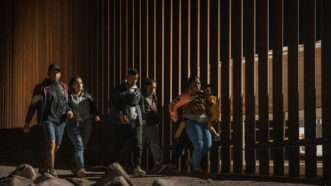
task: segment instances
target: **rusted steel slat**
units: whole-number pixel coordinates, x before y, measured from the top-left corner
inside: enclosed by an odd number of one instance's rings
[[[209,72],[210,83],[212,87],[212,91],[214,95],[219,96],[220,94],[219,89],[220,85],[219,72],[219,38],[220,40],[219,33],[219,23],[220,25],[219,19],[220,21],[219,12],[219,0],[210,0],[208,6],[209,21],[210,35],[209,41],[210,55],[210,74]],[[211,160],[211,173],[214,174],[218,173],[220,169],[220,164],[219,145],[214,143],[213,145],[213,149],[211,151],[210,162]],[[220,129],[219,123],[214,125],[217,131],[221,130]]]
[[[273,76],[272,80],[273,86],[273,116],[274,132],[273,138],[276,143],[281,143],[284,139],[284,119],[283,96],[283,69],[282,71],[283,65],[283,0],[270,0],[270,6],[273,11],[272,22],[274,23],[273,27],[273,31],[271,36],[273,39],[273,45],[272,47],[273,51],[272,62]],[[274,163],[274,175],[280,176],[284,175],[284,164],[283,149],[276,149],[272,151]]]
[[[316,29],[315,18],[316,8],[315,1],[306,0],[302,0],[303,6],[303,22],[303,32],[304,56],[304,112],[304,123],[305,129],[304,133],[307,140],[312,140],[316,138],[316,109],[315,102],[316,104],[315,81],[315,39]],[[317,172],[316,153],[316,145],[305,145],[305,171],[307,177],[315,177]]]
[[[298,22],[299,16],[299,0],[294,0],[292,1],[285,1],[287,8],[287,17],[286,17],[288,25],[287,26],[288,30],[285,34],[287,35],[288,51],[288,112],[288,136],[290,144],[298,142],[299,136],[299,110],[298,75],[298,58],[299,26]],[[299,176],[299,147],[291,147],[287,149],[289,160],[289,176]]]
[[[149,57],[148,52],[149,54],[148,46],[149,42],[148,27],[151,25],[148,25],[148,0],[141,0],[141,42],[141,74],[142,80],[146,79],[148,77],[149,65]]]
[[[181,83],[181,79],[180,62],[181,62],[180,55],[180,41],[179,39],[181,35],[179,24],[179,18],[180,20],[179,13],[179,6],[180,0],[173,0],[172,5],[173,5],[172,14],[172,83],[173,81],[172,90],[172,97],[176,97],[179,93]]]
[[[156,58],[157,63],[156,64],[157,74],[158,90],[157,88],[158,95],[159,101],[158,99],[160,105],[164,106],[164,83],[163,85],[164,79],[164,17],[163,19],[164,13],[164,0],[159,0],[161,1],[156,1],[156,20],[157,24],[156,31]],[[161,143],[163,148],[165,144],[164,137],[164,125],[166,125],[169,123],[164,123],[164,121],[162,121],[161,130]],[[163,109],[165,110],[162,110],[162,119],[164,118],[164,114],[167,110]]]
[[[256,135],[255,128],[255,108],[254,85],[255,87],[254,80],[254,74],[255,52],[255,0],[245,0],[244,3],[243,16],[244,14],[244,26],[243,30],[244,34],[243,44],[244,44],[245,68],[245,118],[246,116],[245,123],[245,146],[251,146],[255,144]],[[256,167],[256,157],[254,149],[249,149],[245,148],[245,156],[246,168],[245,172],[249,174],[254,174]]]
[[[331,92],[331,88],[330,84],[331,78],[330,72],[331,68],[330,59],[331,61],[331,38],[330,34],[331,30],[331,25],[328,23],[331,18],[331,11],[330,13],[331,6],[331,2],[327,0],[323,0],[322,3],[321,10],[322,18],[321,22],[322,28],[321,27],[322,33],[321,35],[322,41],[322,97],[323,107],[322,105],[323,113],[322,119],[323,127],[323,137],[327,142],[323,147],[323,165],[324,169],[323,171],[323,175],[326,180],[326,185],[331,185],[331,142],[330,144],[331,136],[331,96],[330,98]]]
[[[172,87],[177,85],[178,83],[179,82],[172,81],[173,76],[172,75],[173,56],[172,49],[173,51],[172,44],[172,37],[173,33],[172,28],[172,10],[173,0],[170,0],[165,3],[164,10],[164,38],[165,40],[164,45],[165,49],[164,62],[164,67],[165,71],[164,76],[165,81],[164,82],[164,90],[168,90],[164,92],[164,100],[165,110],[169,110],[168,107],[172,97]],[[172,133],[170,125],[170,121],[169,112],[164,112],[165,118],[164,123],[165,121],[164,129],[165,131],[164,140],[167,148],[172,142]],[[171,154],[167,153],[165,155],[165,159],[168,160],[170,159],[170,155]]]
[[[229,88],[230,88],[229,84],[230,76],[229,78],[230,64],[230,38],[229,40],[230,34],[230,0],[221,0],[220,10],[221,14],[220,22],[221,26],[221,33],[220,37],[221,43],[220,48],[221,46],[221,102],[221,134],[222,132],[221,139],[222,144],[221,149],[221,161],[222,167],[221,171],[224,173],[229,173],[230,169],[230,109]]]
[[[208,44],[209,42],[208,38],[209,34],[209,29],[208,14],[209,14],[208,10],[208,6],[209,0],[200,0],[200,14],[199,18],[200,24],[199,28],[200,32],[200,41],[199,39],[200,45],[199,44],[200,50],[200,60],[199,58],[200,64],[200,78],[202,85],[204,85],[208,84],[208,77],[209,71],[208,73],[209,59],[209,48]]]
[[[140,9],[139,11],[140,4],[140,0],[134,0],[133,3],[133,16],[134,14],[133,21],[133,28],[134,26],[133,35],[134,33],[133,44],[134,50],[133,54],[134,58],[133,57],[134,68],[138,70],[140,75],[141,75],[140,70]]]
[[[133,42],[134,36],[134,19],[133,8],[134,0],[127,0],[127,22],[128,20],[127,27],[127,39],[128,43],[127,46],[128,50],[127,52],[128,64],[128,69],[131,68],[133,68],[134,64],[134,58],[133,54],[134,48],[134,40]]]
[[[210,83],[212,87],[213,93],[216,95],[220,95],[219,88],[220,84],[219,71],[219,60],[220,62],[219,53],[220,48],[219,45],[220,39],[219,35],[220,15],[219,17],[220,4],[220,0],[210,0],[209,3],[208,13],[209,15],[209,25],[210,31],[209,36],[210,34],[209,42],[210,54],[209,52],[210,74]]]
[[[243,26],[242,27],[243,13],[243,4],[242,0],[232,0],[231,9],[231,41],[231,51],[233,62],[232,68],[233,84],[233,90],[232,94],[233,102],[232,101],[233,107],[233,133],[232,140],[234,144],[233,158],[234,164],[234,173],[240,174],[242,171],[242,163],[243,159],[242,154],[242,144],[243,133],[242,128],[243,130],[242,121],[242,93],[241,89],[242,85],[242,69],[241,71],[242,65],[242,34],[243,34],[242,30]]]
[[[155,68],[156,64],[155,56],[156,58],[155,51],[155,31],[156,25],[155,18],[156,18],[154,14],[155,12],[155,0],[148,0],[148,24],[148,31],[147,31],[149,39],[148,40],[148,77],[154,79],[156,79],[156,72],[155,74],[156,69]]]
[[[256,37],[257,35],[256,42],[257,51],[259,58],[259,62],[258,75],[259,73],[258,82],[258,86],[259,118],[258,127],[260,130],[259,141],[263,143],[268,141],[269,136],[268,121],[268,63],[268,53],[269,45],[268,34],[269,30],[268,26],[269,12],[268,6],[269,4],[269,0],[256,0]],[[269,149],[263,149],[258,152],[260,163],[260,175],[269,175]]]
[[[123,79],[127,76],[126,75],[128,68],[128,59],[129,61],[128,54],[128,40],[127,42],[128,36],[128,30],[127,25],[128,19],[127,12],[128,0],[121,0],[120,3],[121,4],[120,9],[120,53],[121,57],[120,64],[121,79]]]
[[[189,74],[189,63],[190,65],[189,58],[189,52],[190,48],[188,44],[190,39],[188,38],[189,34],[188,35],[189,27],[189,14],[188,9],[189,11],[188,2],[190,0],[182,0],[180,1],[181,5],[181,18],[180,16],[181,22],[180,26],[181,28],[181,66],[182,70],[181,81],[182,82],[181,87],[182,93],[186,86],[186,82],[188,78]]]
[[[198,72],[198,51],[199,53],[198,44],[198,33],[199,35],[198,26],[198,12],[199,0],[190,0],[190,43],[190,47],[189,45],[190,51],[190,65],[191,75],[199,75]]]

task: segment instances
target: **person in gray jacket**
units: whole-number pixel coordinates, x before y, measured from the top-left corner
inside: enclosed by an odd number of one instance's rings
[[[112,94],[111,103],[112,122],[116,127],[116,136],[118,141],[119,155],[119,159],[124,160],[123,156],[124,157],[132,152],[134,153],[134,176],[145,176],[146,172],[141,169],[141,165],[143,149],[143,117],[142,115],[144,107],[144,99],[140,90],[137,85],[139,75],[136,69],[130,69],[126,80],[113,90]]]
[[[96,105],[95,107],[94,101],[91,95],[85,91],[83,85],[83,81],[81,77],[75,77],[70,80],[69,86],[69,105],[72,110],[74,114],[73,118],[67,121],[67,132],[68,136],[72,143],[74,147],[74,153],[75,167],[74,172],[77,177],[87,177],[87,172],[85,168],[84,152],[92,132],[92,125],[95,121],[98,122],[100,121],[100,117],[97,112]]]
[[[167,167],[163,162],[162,152],[163,152],[160,146],[160,136],[161,114],[161,107],[158,103],[157,92],[156,94],[157,85],[156,81],[148,78],[144,82],[143,86],[144,106],[144,110],[143,117],[144,121],[143,138],[144,147],[146,147],[150,149],[153,159],[154,165],[150,172],[152,173],[161,174]]]

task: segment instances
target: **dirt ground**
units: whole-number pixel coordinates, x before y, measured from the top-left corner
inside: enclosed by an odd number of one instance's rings
[[[309,186],[305,184],[298,184],[270,182],[241,181],[219,180],[194,178],[186,176],[165,176],[155,175],[151,175],[141,178],[133,178],[133,182],[138,186],[151,186],[154,180],[161,179],[167,181],[169,185],[178,186],[279,186],[277,185],[284,186]],[[16,168],[13,166],[0,166],[0,177],[5,177]],[[103,176],[103,172],[91,172],[91,177],[88,177],[90,181],[94,182]],[[70,177],[72,173],[68,170],[58,170],[60,177]]]

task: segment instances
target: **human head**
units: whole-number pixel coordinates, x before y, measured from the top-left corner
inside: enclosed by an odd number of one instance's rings
[[[61,78],[61,69],[60,65],[56,64],[51,64],[50,66],[49,64],[48,71],[48,76],[50,80],[55,81],[59,81]]]
[[[128,71],[127,82],[130,87],[136,85],[138,81],[139,77],[139,74],[137,70],[135,69],[129,69]]]
[[[188,86],[189,91],[191,91],[191,93],[195,93],[199,91],[200,91],[201,87],[201,85],[199,77],[195,76],[191,76],[188,80],[187,84]]]
[[[70,80],[69,84],[71,92],[77,93],[84,90],[84,87],[82,78],[78,76],[75,77],[74,77]]]
[[[212,94],[212,88],[211,84],[207,84],[204,89],[204,91],[208,94]]]
[[[149,78],[145,80],[144,83],[144,92],[145,92],[147,96],[156,95],[156,92],[157,84],[155,80]]]

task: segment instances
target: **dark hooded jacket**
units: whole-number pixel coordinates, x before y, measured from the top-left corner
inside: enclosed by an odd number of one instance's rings
[[[73,120],[77,122],[83,122],[89,120],[93,120],[96,115],[98,115],[96,107],[94,103],[93,97],[88,93],[86,92],[81,92],[83,93],[79,96],[72,94],[69,95],[69,105],[72,110],[74,114],[74,116]]]
[[[144,97],[144,109],[143,118],[147,126],[151,126],[160,124],[161,120],[161,113],[160,115],[161,108],[159,104],[158,105],[158,100],[157,96],[148,96],[146,92],[143,93]]]
[[[111,109],[112,123],[121,125],[120,119],[119,119],[121,115],[124,115],[130,118],[131,111],[130,110],[131,108],[135,108],[137,115],[138,124],[143,126],[144,100],[144,99],[140,89],[136,88],[134,92],[130,91],[130,89],[126,81],[122,83],[117,87],[113,90],[111,100]]]
[[[37,121],[39,125],[45,121],[50,121],[58,123],[65,121],[66,113],[71,110],[68,104],[68,88],[66,84],[62,82],[56,82],[46,79],[41,83],[35,86],[31,103],[29,106],[25,121],[26,123],[30,123],[32,119],[35,112],[37,112]]]

